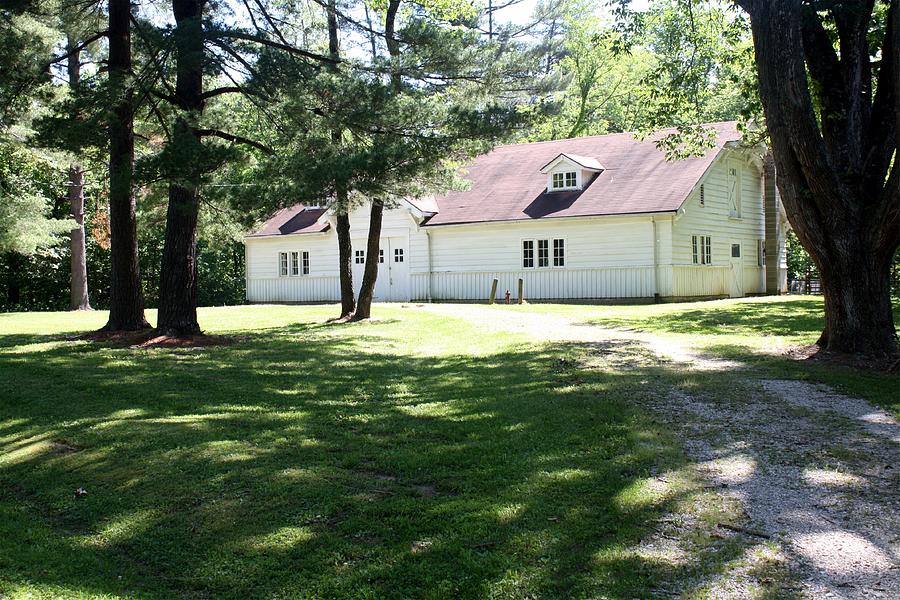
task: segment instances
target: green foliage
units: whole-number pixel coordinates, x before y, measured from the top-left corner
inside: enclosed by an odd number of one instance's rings
[[[46,66],[52,50],[59,38],[59,32],[47,25],[48,15],[52,10],[50,3],[34,2],[28,0],[4,4],[0,9],[0,133],[5,133],[13,126],[17,124],[22,116],[30,111],[35,97],[47,98],[49,92],[50,73]]]
[[[54,166],[51,161],[27,150],[10,144],[0,144],[0,253],[12,251],[27,256],[50,246],[73,228],[74,222],[67,219],[51,218],[50,213],[56,199],[65,195],[65,188],[60,188],[59,183],[64,181],[63,172]]]
[[[656,0],[645,14],[627,10],[627,2],[619,2],[617,30],[623,35],[620,51],[644,48],[652,54],[653,65],[640,84],[639,100],[641,107],[641,118],[636,125],[642,138],[664,128],[672,127],[676,130],[660,138],[658,145],[671,160],[702,154],[714,143],[714,136],[700,125],[705,122],[739,119],[750,143],[762,138],[762,112],[756,89],[755,69],[748,21],[732,4],[716,0]],[[755,124],[755,130],[748,125],[752,120]]]

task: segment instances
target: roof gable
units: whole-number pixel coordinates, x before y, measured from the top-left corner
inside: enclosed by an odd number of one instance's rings
[[[546,174],[561,164],[566,163],[576,167],[591,171],[601,171],[605,168],[594,158],[571,154],[561,153],[541,168],[540,172]]]

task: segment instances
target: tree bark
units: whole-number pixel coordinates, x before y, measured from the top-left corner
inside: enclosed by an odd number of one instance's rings
[[[379,199],[373,199],[370,214],[369,228],[363,278],[356,309],[353,320],[363,320],[371,317],[371,305],[373,300],[375,284],[378,274],[379,255],[383,213],[383,202]]]
[[[371,315],[371,305],[378,273],[378,262],[380,246],[380,239],[384,205],[381,199],[376,198],[372,200],[371,206],[364,275],[357,304],[354,320],[368,319]],[[392,61],[391,86],[394,94],[399,95],[402,91],[402,83],[397,64],[400,57],[400,45],[395,36],[396,20],[400,5],[400,0],[389,0],[386,12],[385,23],[385,37],[387,49]]]
[[[883,356],[897,353],[897,340],[891,310],[889,278],[891,260],[900,242],[900,165],[891,163],[897,144],[897,99],[893,61],[883,59],[874,95],[866,39],[871,18],[871,2],[839,2],[828,9],[836,24],[841,52],[838,56],[814,6],[792,1],[737,0],[751,18],[761,98],[765,112],[782,200],[790,223],[819,270],[825,299],[825,327],[818,344],[829,351]],[[895,26],[888,25],[880,55],[893,58],[898,50]],[[811,87],[821,100],[820,117],[813,106]],[[889,22],[896,22],[897,1],[890,6]]]
[[[111,279],[110,290],[110,313],[104,331],[136,330],[150,327],[144,316],[144,301],[141,284],[138,254],[137,230],[132,181],[134,152],[133,115],[133,91],[129,81],[132,66],[130,32],[131,0],[109,0],[108,34],[109,44],[108,69],[112,103],[108,125],[110,138],[109,179]]]
[[[197,316],[197,228],[200,195],[199,174],[193,170],[193,165],[185,165],[184,178],[169,183],[169,197],[164,248],[161,264],[159,314],[157,328],[161,334],[179,337],[201,334]],[[197,149],[202,142],[194,129],[203,109],[203,75],[204,55],[202,16],[205,0],[173,0],[172,5],[175,19],[176,73],[175,100],[180,113],[174,126],[171,143],[175,145],[176,154],[183,152],[190,157],[192,148]]]
[[[70,215],[75,221],[77,225],[70,233],[70,310],[91,310],[88,291],[84,219],[84,171],[78,163],[72,163],[68,170],[68,196],[70,207]],[[67,72],[70,89],[75,90],[80,82],[80,51],[76,50],[78,42],[70,35],[67,40],[69,52],[67,63]]]
[[[344,182],[335,180],[336,231],[339,249],[339,277],[341,297],[341,310],[340,319],[347,319],[353,316],[356,309],[356,301],[353,287],[352,260],[352,243],[350,235],[349,206],[349,197],[347,187]],[[335,62],[331,67],[333,71],[337,71],[337,61],[340,57],[336,7],[336,0],[329,0],[328,9],[329,55]],[[337,146],[343,138],[343,132],[339,127],[332,131],[332,142]],[[368,6],[365,11],[368,17]]]

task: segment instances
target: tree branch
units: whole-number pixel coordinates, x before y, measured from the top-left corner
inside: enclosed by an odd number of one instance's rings
[[[236,86],[225,86],[206,91],[201,94],[201,99],[204,100],[220,95],[230,93],[246,93],[246,91]]]
[[[209,37],[214,38],[226,38],[239,39],[282,50],[290,53],[320,62],[332,64],[339,62],[326,56],[305,51],[291,45],[237,31],[224,31],[218,30],[209,32]]]
[[[67,50],[65,53],[55,57],[46,63],[43,70],[45,70],[54,64],[63,60],[64,60],[86,48],[90,44],[108,35],[108,31],[104,30],[96,33],[75,46]]]
[[[251,146],[265,153],[270,155],[274,154],[274,150],[259,142],[237,135],[228,133],[220,130],[207,128],[205,129],[195,128],[194,133],[199,136],[204,137],[206,136],[217,137],[233,143],[238,143]]]

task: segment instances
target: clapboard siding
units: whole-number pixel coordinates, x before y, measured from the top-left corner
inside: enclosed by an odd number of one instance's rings
[[[714,163],[689,196],[678,216],[673,220],[672,237],[672,263],[676,268],[676,276],[673,282],[672,296],[681,296],[729,294],[732,258],[731,244],[740,244],[742,257],[736,275],[742,278],[743,293],[761,293],[764,289],[761,270],[758,266],[758,241],[764,239],[764,220],[762,170],[738,152],[725,151],[722,157]],[[727,170],[731,160],[740,167],[741,218],[731,217]],[[712,237],[712,264],[707,266],[693,265],[692,239],[694,235]],[[704,187],[705,205],[700,204],[700,184]],[[690,270],[678,270],[678,266],[691,266]],[[702,270],[709,270],[709,275],[698,275]]]
[[[739,152],[725,151],[704,176],[705,206],[699,206],[699,183],[677,215],[672,213],[600,217],[552,218],[460,225],[422,226],[406,204],[389,208],[384,213],[382,236],[407,248],[409,298],[413,300],[486,300],[493,278],[498,279],[497,299],[501,299],[508,288],[515,297],[519,277],[525,281],[526,299],[583,299],[712,296],[763,293],[764,271],[757,266],[757,243],[764,235],[761,171]],[[324,233],[247,238],[247,297],[250,302],[293,302],[334,301],[339,299],[337,240],[333,228]],[[565,267],[522,268],[522,240],[565,239]],[[742,218],[729,218],[727,183],[728,160],[741,160]],[[310,252],[310,275],[294,277],[278,277],[278,254],[293,251]],[[362,206],[350,213],[353,250],[365,248],[370,207]],[[711,235],[713,240],[713,265],[692,265],[691,235]],[[741,243],[742,257],[740,264],[731,260],[731,243]]]

